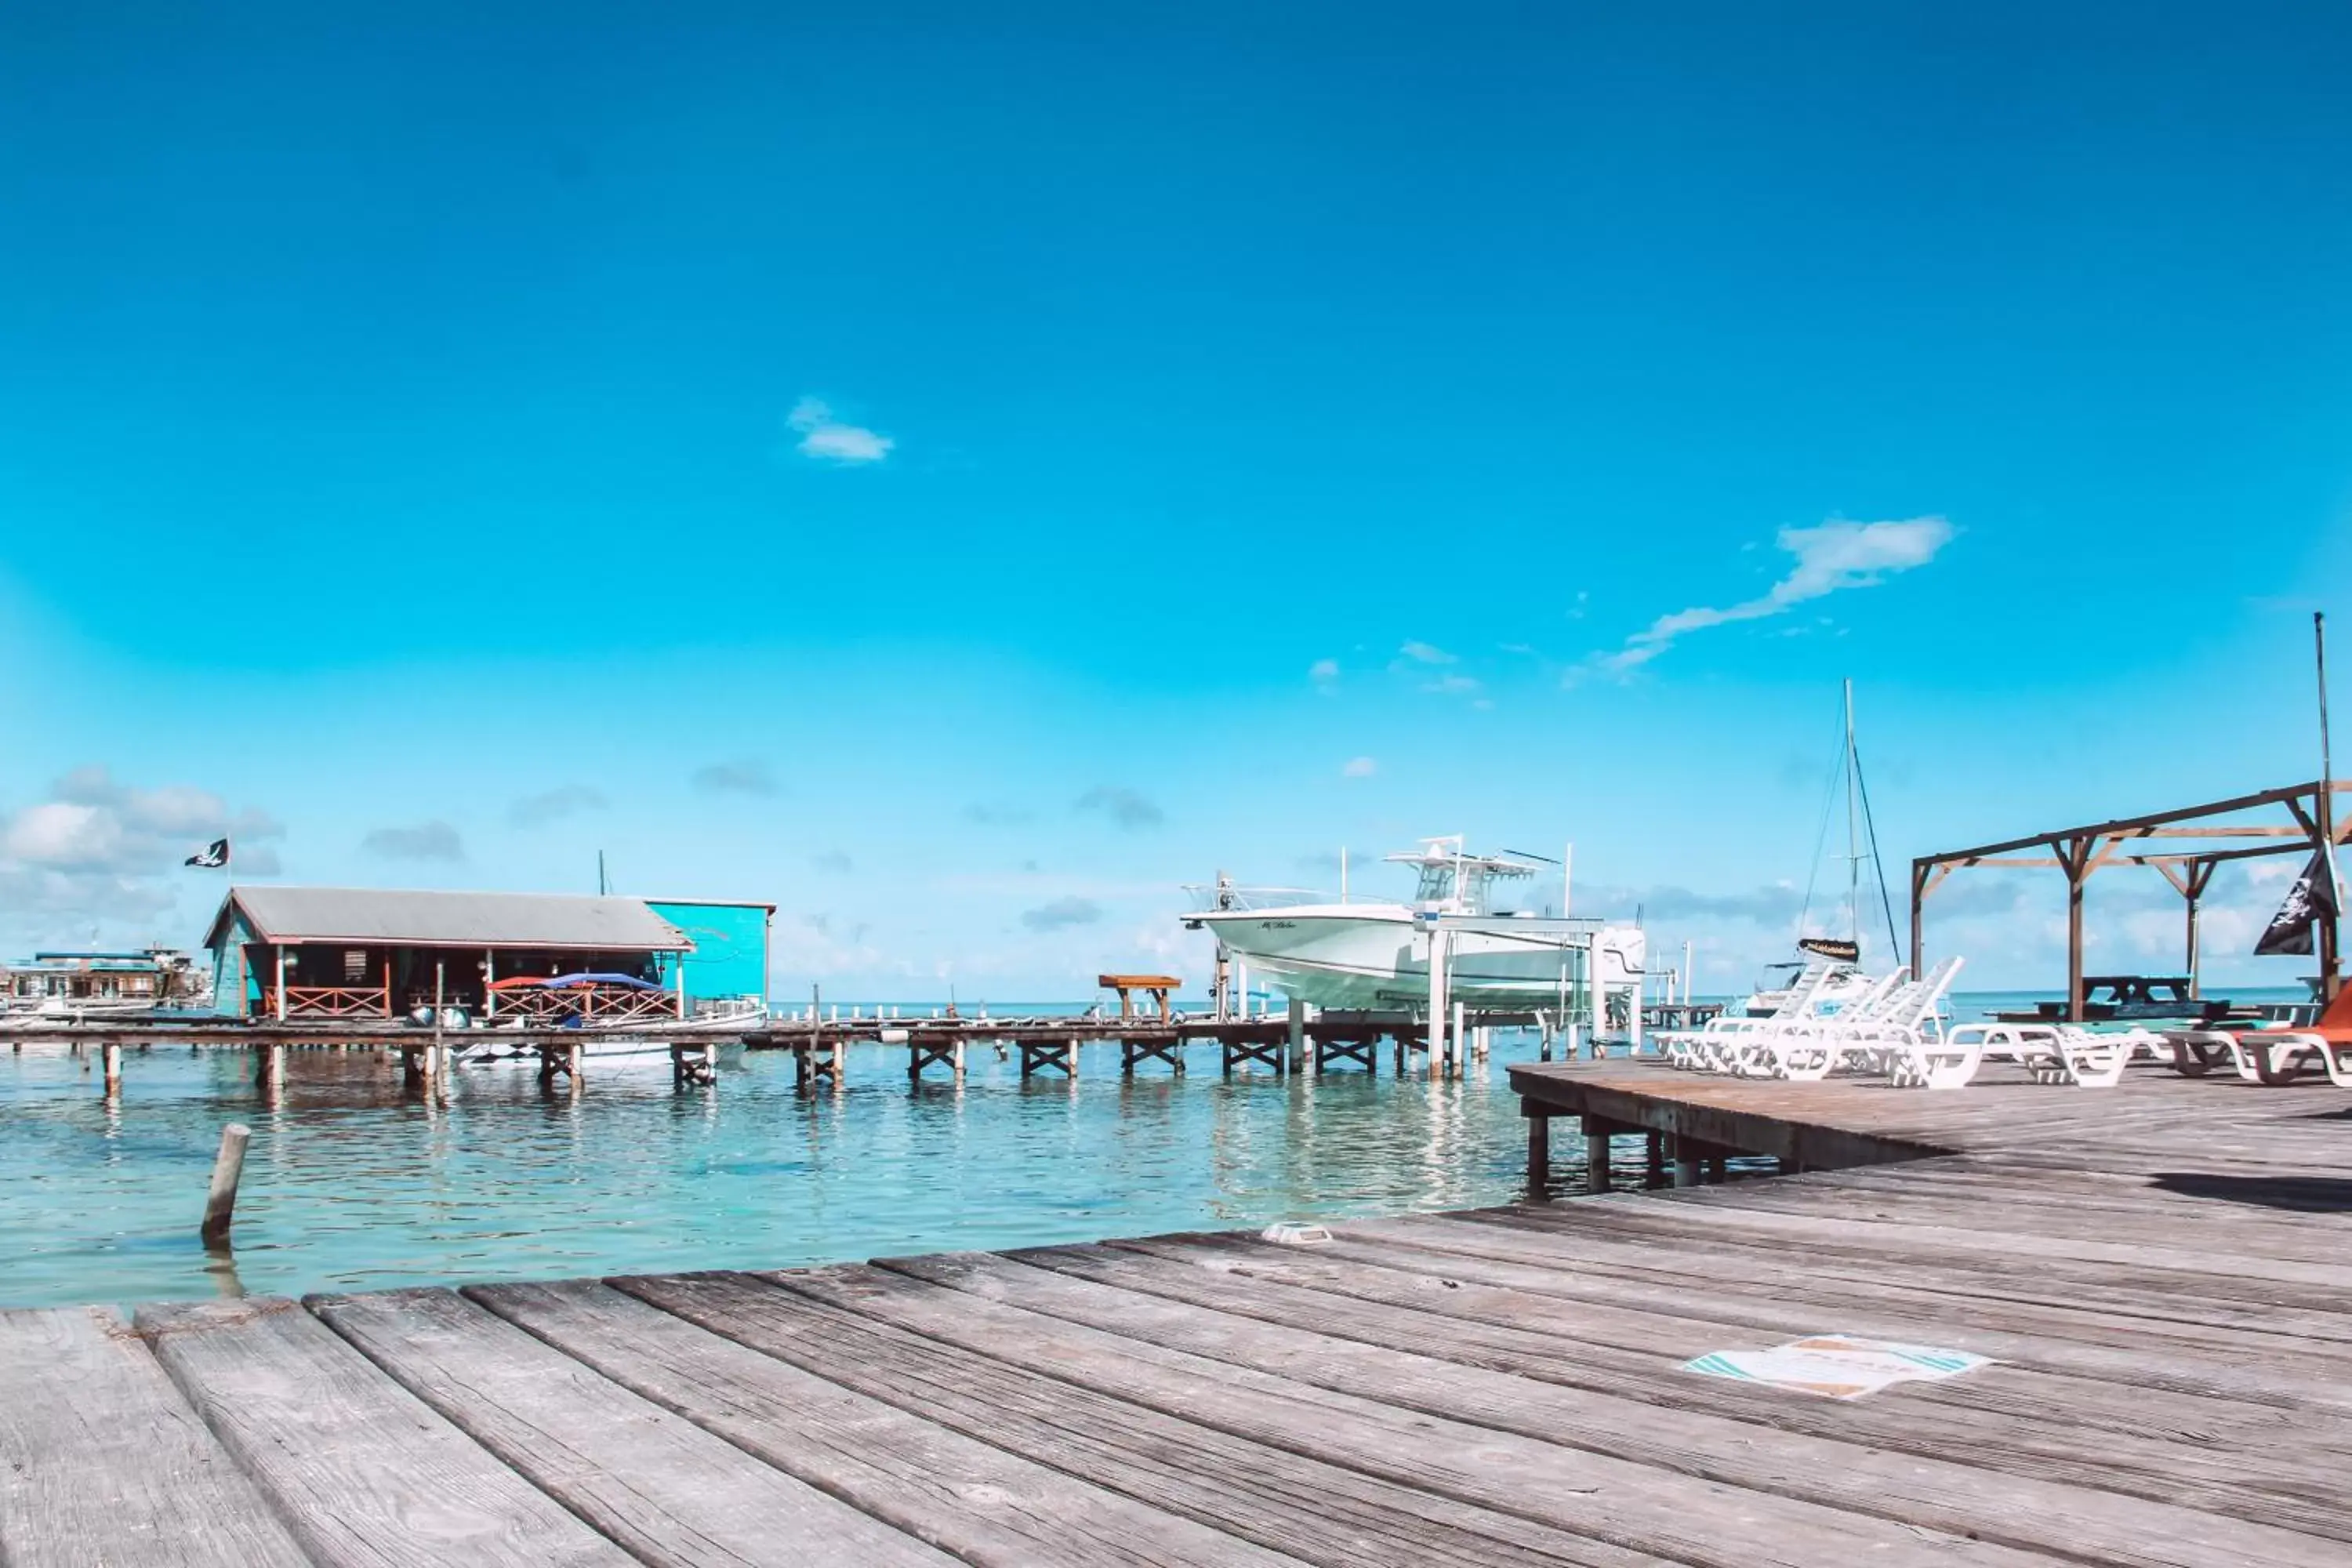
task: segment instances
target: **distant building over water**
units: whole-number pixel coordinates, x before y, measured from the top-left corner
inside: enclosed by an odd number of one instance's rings
[[[0,962],[0,1012],[45,1012],[134,1011],[161,1006],[197,1007],[210,1002],[209,974],[184,951],[157,947],[128,952],[39,952],[26,959]]]
[[[394,1018],[436,1001],[489,1018],[528,1005],[532,982],[575,975],[662,994],[681,1016],[704,1004],[765,998],[773,904],[596,895],[415,891],[264,885],[232,888],[206,933],[216,1011],[228,1016],[293,1020]]]

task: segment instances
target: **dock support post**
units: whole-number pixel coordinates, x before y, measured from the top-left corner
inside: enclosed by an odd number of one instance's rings
[[[225,1126],[213,1171],[200,1236],[208,1248],[225,1247],[229,1244],[235,1205],[246,1152],[250,1134],[248,1127],[236,1123]]]
[[[1287,1030],[1286,1070],[1296,1075],[1303,1070],[1307,1062],[1305,1002],[1294,996],[1287,1001]]]
[[[1433,924],[1428,940],[1429,1012],[1426,1043],[1429,1073],[1433,1078],[1443,1073],[1444,1055],[1447,1047],[1446,1034],[1449,1004],[1446,968],[1446,933],[1439,927]]]
[[[1612,1139],[1616,1126],[1603,1118],[1588,1115],[1581,1120],[1586,1149],[1586,1183],[1588,1193],[1606,1194],[1612,1188],[1611,1166]]]
[[[110,1040],[101,1047],[103,1089],[105,1098],[111,1100],[119,1098],[121,1090],[121,1045]]]
[[[1524,1097],[1521,1101],[1521,1113],[1528,1122],[1528,1185],[1530,1195],[1542,1196],[1549,1183],[1549,1110]]]
[[[1677,1188],[1701,1185],[1701,1163],[1696,1142],[1675,1134],[1672,1152],[1674,1170],[1673,1185]]]
[[[269,1042],[260,1047],[257,1076],[260,1093],[265,1103],[274,1105],[282,1090],[286,1047],[282,1042]]]
[[[1645,1186],[1650,1189],[1663,1188],[1666,1184],[1664,1166],[1664,1134],[1655,1131],[1649,1131],[1645,1138]]]

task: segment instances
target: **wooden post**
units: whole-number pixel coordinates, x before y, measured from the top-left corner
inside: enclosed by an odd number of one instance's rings
[[[1649,1131],[1645,1137],[1645,1187],[1652,1189],[1663,1188],[1666,1184],[1664,1166],[1664,1134],[1655,1131]]]
[[[2093,841],[2077,837],[2056,847],[2068,879],[2068,953],[2067,1020],[2080,1024],[2084,1016],[2083,901]]]
[[[1588,1115],[1581,1121],[1586,1150],[1586,1182],[1588,1193],[1605,1194],[1611,1190],[1611,1161],[1613,1124],[1602,1118]]]
[[[1467,1068],[1465,1016],[1465,1005],[1458,1000],[1453,1003],[1448,1038],[1447,1076],[1461,1076]]]
[[[286,1046],[279,1042],[267,1042],[260,1047],[259,1085],[265,1103],[274,1104],[282,1089]]]
[[[1678,1134],[1675,1136],[1672,1156],[1674,1169],[1673,1185],[1677,1188],[1695,1186],[1701,1184],[1701,1162],[1695,1143]]]
[[[489,1018],[496,1017],[497,993],[495,989],[495,949],[486,949],[484,963],[484,981],[485,988],[484,1016]]]
[[[1295,1075],[1304,1068],[1306,1055],[1305,1028],[1305,1002],[1296,997],[1287,1000],[1287,1033],[1286,1069]]]
[[[118,1099],[121,1089],[121,1045],[110,1040],[101,1047],[103,1086],[104,1096],[110,1100]]]
[[[233,1215],[246,1151],[250,1135],[247,1126],[233,1123],[224,1128],[212,1175],[200,1236],[206,1247],[224,1247],[229,1244]]]
[[[1521,1112],[1528,1124],[1528,1182],[1529,1194],[1542,1196],[1549,1182],[1549,1110],[1524,1098],[1521,1102]]]
[[[274,946],[275,961],[275,999],[274,1016],[282,1023],[287,1016],[286,989],[286,948],[281,942]]]
[[[1924,973],[1923,944],[1923,910],[1932,865],[1925,859],[1915,859],[1912,865],[1910,926],[1910,967],[1915,977]]]

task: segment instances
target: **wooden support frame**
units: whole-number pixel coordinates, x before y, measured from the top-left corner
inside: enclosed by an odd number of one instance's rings
[[[965,1039],[961,1032],[928,1037],[922,1033],[910,1031],[908,1037],[909,1082],[919,1082],[927,1067],[937,1065],[948,1067],[955,1082],[961,1083],[966,1074]],[[837,1079],[837,1066],[829,1063],[823,1070]],[[803,1050],[799,1056],[804,1063],[812,1052]],[[807,1082],[807,1074],[803,1072],[803,1082]]]
[[[1351,1031],[1329,1034],[1309,1032],[1309,1056],[1314,1070],[1319,1074],[1337,1062],[1350,1062],[1360,1066],[1367,1075],[1376,1076],[1381,1036],[1379,1032]]]
[[[1044,1037],[1017,1037],[1014,1042],[1020,1056],[1020,1076],[1025,1080],[1039,1072],[1051,1068],[1072,1079],[1077,1076],[1079,1046],[1076,1037],[1055,1036]]]
[[[1229,1076],[1240,1066],[1263,1065],[1278,1076],[1286,1072],[1286,1030],[1282,1034],[1231,1034],[1221,1038],[1222,1071]]]
[[[2333,795],[2352,787],[2352,781],[2310,781],[2172,811],[2122,818],[1917,858],[1913,861],[1911,890],[1911,964],[1915,973],[1924,972],[1924,912],[1927,900],[1954,869],[1969,867],[2058,868],[2067,875],[2068,942],[2067,1018],[2078,1022],[2084,1017],[2084,891],[2090,876],[2110,863],[2157,867],[2187,903],[2185,942],[2194,996],[2198,966],[2198,906],[2217,866],[2231,860],[2309,853],[2327,844],[2344,845],[2347,834],[2337,827]],[[2324,920],[2316,925],[2323,996],[2331,999],[2338,987],[2336,922]],[[2284,808],[2291,823],[2247,823],[2211,820],[2271,807]],[[2125,846],[2151,839],[2182,845],[2178,850],[2126,852]]]
[[[1133,1077],[1139,1064],[1154,1060],[1167,1063],[1174,1076],[1183,1076],[1186,1071],[1181,1038],[1171,1030],[1164,1034],[1142,1034],[1122,1037],[1120,1040],[1122,1077]]]

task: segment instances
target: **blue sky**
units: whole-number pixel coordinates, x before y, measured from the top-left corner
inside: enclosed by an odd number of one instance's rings
[[[432,6],[362,22],[299,6],[95,5],[0,21],[0,945],[197,934],[218,884],[174,868],[190,834],[235,822],[252,867],[305,881],[586,889],[601,847],[625,889],[776,900],[780,986],[888,997],[1084,995],[1100,966],[1204,965],[1171,921],[1186,880],[1328,883],[1327,858],[1451,831],[1532,850],[1575,840],[1580,884],[1730,977],[1786,945],[1835,744],[1837,681],[1852,675],[1888,858],[2313,775],[2307,615],[2337,607],[2352,542],[2352,19],[2339,5],[1959,10],[1322,6],[1071,7]],[[1988,984],[2051,981],[2055,889],[1990,875],[1937,929]],[[2118,871],[2093,894],[2104,958],[2168,964],[2179,910],[2152,872]],[[2224,876],[2212,972],[2280,981],[2294,965],[2238,957],[2271,890]]]

